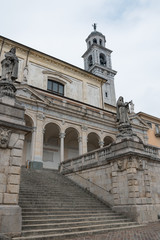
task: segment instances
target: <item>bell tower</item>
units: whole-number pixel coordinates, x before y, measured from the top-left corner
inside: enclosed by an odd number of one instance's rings
[[[85,70],[103,78],[107,81],[102,85],[103,97],[103,102],[115,106],[116,104],[115,88],[114,83],[114,76],[115,76],[117,72],[112,69],[111,56],[112,51],[109,49],[105,47],[106,41],[106,40],[105,36],[101,33],[97,31],[97,25],[94,23],[93,25],[94,31],[90,33],[86,40],[87,46],[87,51],[83,54],[84,64],[84,68]]]

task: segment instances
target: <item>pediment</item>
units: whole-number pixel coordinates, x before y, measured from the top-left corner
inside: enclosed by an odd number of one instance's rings
[[[54,79],[58,79],[60,81],[64,82],[65,81],[71,83],[72,83],[72,80],[68,77],[59,72],[55,71],[47,70],[42,71],[43,74],[48,75],[48,77],[50,77]]]
[[[144,120],[143,120],[139,117],[135,115],[136,116],[130,117],[130,119],[131,123],[137,125],[141,127],[147,127],[148,129],[148,126]]]
[[[46,102],[46,99],[34,89],[29,86],[26,84],[24,85],[22,85],[16,86],[17,90],[16,95],[18,97],[20,97],[32,100],[34,101],[43,102],[43,103]]]

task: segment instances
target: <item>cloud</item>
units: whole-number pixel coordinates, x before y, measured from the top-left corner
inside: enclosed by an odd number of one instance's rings
[[[92,25],[94,22],[98,23],[98,31],[102,32],[106,37],[106,47],[113,50],[112,57],[112,63],[113,69],[117,70],[118,74],[115,78],[116,92],[117,98],[122,94],[127,102],[132,98],[135,104],[136,111],[144,111],[159,117],[158,107],[159,109],[158,98],[160,88],[159,79],[160,73],[160,69],[159,65],[160,61],[160,1],[158,0],[72,0],[61,0],[57,1],[53,0],[30,0],[26,1],[22,0],[15,0],[1,1],[1,25],[1,34],[9,38],[63,60],[79,67],[83,68],[83,61],[81,57],[86,50],[86,45],[85,40],[92,30]]]

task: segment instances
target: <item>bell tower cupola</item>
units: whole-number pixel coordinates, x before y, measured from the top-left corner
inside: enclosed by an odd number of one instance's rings
[[[82,57],[83,57],[84,61],[84,68],[85,70],[103,78],[106,80],[106,84],[105,82],[102,87],[103,95],[103,99],[104,103],[110,104],[112,105],[116,105],[115,89],[114,84],[114,76],[115,76],[117,72],[112,69],[111,56],[112,51],[105,46],[106,44],[106,40],[105,36],[101,33],[97,31],[97,24],[95,23],[91,26],[93,26],[94,31],[92,31],[86,40],[87,46],[87,50]]]

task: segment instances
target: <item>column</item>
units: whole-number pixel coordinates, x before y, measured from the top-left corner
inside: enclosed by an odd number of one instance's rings
[[[83,154],[82,145],[82,137],[78,137],[79,149],[79,155],[82,155]]]
[[[31,144],[31,161],[33,161],[34,160],[34,156],[35,144],[36,128],[35,126],[32,131],[32,135]]]
[[[40,113],[38,113],[37,116],[37,124],[35,133],[35,137],[33,153],[34,158],[33,156],[33,162],[30,162],[30,167],[35,169],[39,169],[43,168],[43,138],[44,132],[43,128],[44,114]]]
[[[102,148],[103,148],[104,144],[104,141],[103,140],[99,140],[99,147]]]
[[[82,154],[88,153],[87,152],[87,140],[88,142],[87,132],[88,128],[86,126],[82,126]]]
[[[64,160],[64,143],[65,133],[60,133],[60,161],[63,162]]]

